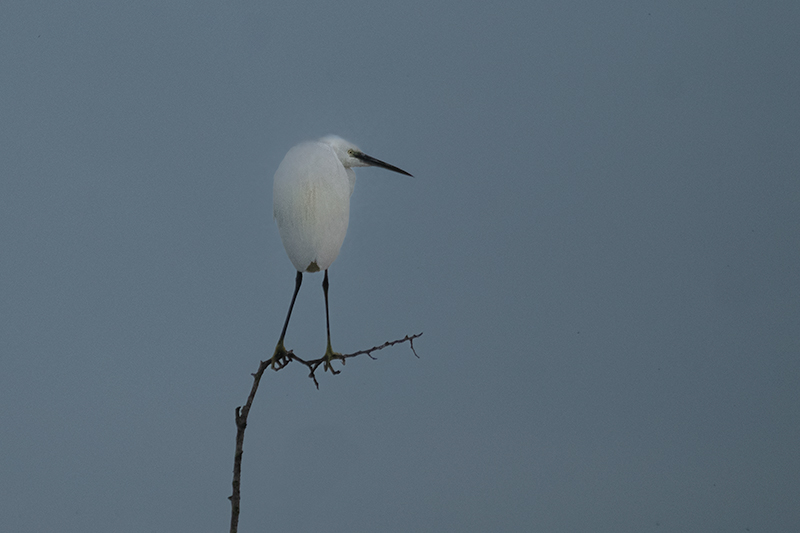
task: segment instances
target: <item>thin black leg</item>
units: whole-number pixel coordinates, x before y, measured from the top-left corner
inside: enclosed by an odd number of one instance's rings
[[[329,350],[331,345],[330,336],[329,306],[328,305],[328,290],[329,286],[328,275],[328,271],[326,268],[322,285],[324,293],[326,318],[327,336]]]
[[[289,360],[284,360],[288,354],[284,346],[284,340],[288,325],[292,312],[294,304],[302,282],[302,274],[299,270],[297,273],[294,293],[291,302],[282,331],[280,338],[276,346],[271,362],[272,370],[278,370],[287,364]]]
[[[325,299],[326,322],[327,330],[327,345],[325,359],[324,370],[330,370],[333,374],[337,374],[340,372],[334,370],[331,364],[332,359],[341,354],[334,352],[331,345],[330,334],[329,305],[328,307],[328,289],[329,285],[328,278],[328,273],[326,269],[322,285],[324,293]]]
[[[282,331],[279,342],[282,346],[283,343],[294,304],[302,282],[302,272],[298,271],[296,276],[295,289]]]

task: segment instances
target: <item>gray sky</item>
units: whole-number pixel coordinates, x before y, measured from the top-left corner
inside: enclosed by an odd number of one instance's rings
[[[405,345],[350,362],[337,377],[322,376],[319,392],[299,366],[266,375],[250,417],[243,466],[241,531],[593,531],[597,532],[794,531],[800,527],[800,273],[800,75],[798,2],[227,2],[5,2],[0,10],[0,287],[0,531],[227,531],[235,430],[233,409],[244,402],[260,359],[271,356],[291,295],[295,271],[285,255],[272,216],[272,175],[289,147],[333,132],[415,175],[413,179],[377,169],[358,169],[348,237],[330,272],[333,347],[346,353],[422,331],[415,358]],[[326,347],[321,275],[306,275],[286,343],[303,357],[319,357]]]

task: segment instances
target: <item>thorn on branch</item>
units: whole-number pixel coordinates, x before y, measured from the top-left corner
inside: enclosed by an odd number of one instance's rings
[[[417,337],[422,335],[422,333],[419,334],[410,338],[407,335],[406,337],[409,341],[411,350],[418,359],[419,357],[414,348],[413,341],[413,339]]]

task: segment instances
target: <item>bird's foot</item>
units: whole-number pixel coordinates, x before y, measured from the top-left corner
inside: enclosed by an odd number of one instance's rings
[[[341,359],[344,363],[344,359],[340,353],[334,352],[329,341],[326,351],[325,356],[324,367],[324,371],[330,370],[332,374],[337,375],[341,371],[334,370],[332,366],[332,359]]]
[[[281,369],[287,365],[290,362],[289,353],[285,348],[283,342],[279,341],[276,347],[273,355],[270,362],[272,369],[276,371]]]

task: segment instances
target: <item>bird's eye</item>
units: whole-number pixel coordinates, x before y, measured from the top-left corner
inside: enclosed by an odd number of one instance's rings
[[[355,154],[355,150],[351,149],[348,149],[348,153],[350,156],[354,156]]]

